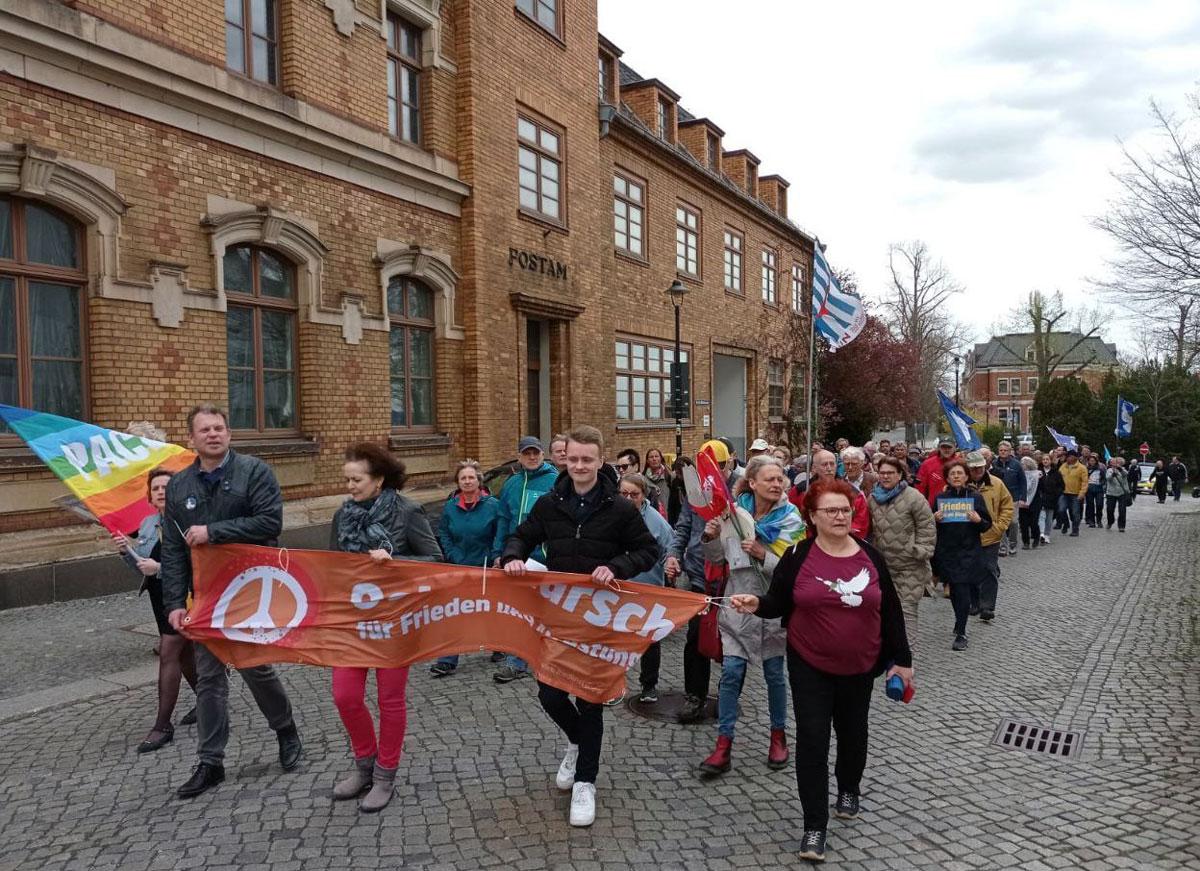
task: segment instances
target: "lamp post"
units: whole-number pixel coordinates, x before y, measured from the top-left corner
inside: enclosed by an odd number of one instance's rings
[[[684,297],[688,292],[688,288],[677,278],[666,291],[674,308],[674,325],[675,331],[674,354],[671,372],[672,403],[675,425],[676,458],[683,454],[682,423],[683,418],[682,395],[681,334],[681,309]]]
[[[959,368],[961,360],[959,356],[956,353],[953,358],[955,369],[955,402],[956,406],[960,406],[959,391]]]

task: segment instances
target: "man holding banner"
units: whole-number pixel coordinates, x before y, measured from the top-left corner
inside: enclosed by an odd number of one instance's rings
[[[605,463],[602,434],[595,427],[579,426],[567,435],[567,470],[559,476],[552,490],[538,499],[526,519],[509,538],[500,561],[506,574],[518,576],[526,573],[525,559],[539,546],[544,547],[548,570],[591,575],[596,584],[607,585],[618,579],[627,579],[651,568],[659,560],[659,548],[635,506],[619,496],[616,472]],[[578,698],[572,703],[568,691],[545,681],[546,673],[539,673],[539,699],[546,712],[567,737],[568,747],[555,778],[558,788],[573,791],[569,821],[574,826],[590,826],[595,820],[595,781],[598,773],[603,733],[603,705]]]
[[[232,452],[226,413],[212,404],[197,405],[188,415],[188,431],[198,458],[193,464],[175,475],[168,486],[163,526],[162,577],[164,605],[171,626],[185,631],[186,605],[192,586],[191,548],[208,544],[240,543],[274,545],[282,527],[282,496],[278,482],[269,466],[258,459]],[[180,798],[196,797],[224,780],[223,759],[229,733],[228,710],[228,680],[224,664],[203,643],[196,643],[195,657],[197,672],[198,764],[189,780],[176,791]],[[301,744],[286,691],[271,665],[238,669],[278,739],[281,766],[290,771],[300,762]]]

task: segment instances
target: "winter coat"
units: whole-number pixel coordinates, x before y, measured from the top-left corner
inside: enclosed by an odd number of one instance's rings
[[[973,497],[974,511],[980,515],[980,522],[937,522],[937,541],[933,561],[934,568],[943,583],[978,583],[986,571],[981,536],[991,529],[992,521],[983,495],[969,488],[955,489],[947,487],[942,495],[960,498]]]
[[[752,615],[739,613],[730,608],[721,608],[718,615],[723,654],[742,658],[756,664],[763,660],[786,655],[786,628],[777,620],[764,620]],[[765,559],[759,564],[759,572],[752,566],[730,569],[724,595],[747,594],[762,596],[766,593],[779,558],[770,547],[765,547]],[[715,565],[727,565],[721,537],[719,537],[701,544],[704,558]],[[787,501],[785,496],[780,503]]]
[[[1039,490],[1041,495],[1043,508],[1057,510],[1058,501],[1064,491],[1064,483],[1058,467],[1052,465],[1049,471],[1042,469]]]
[[[1106,496],[1127,497],[1131,494],[1132,489],[1126,473],[1123,469],[1110,469],[1108,475],[1106,486]]]
[[[539,547],[544,549],[546,567],[552,571],[588,574],[601,565],[607,566],[618,579],[629,579],[652,568],[659,558],[658,545],[638,511],[629,501],[619,496],[617,474],[609,465],[601,465],[596,486],[600,488],[595,511],[578,523],[571,504],[576,497],[572,480],[566,470],[560,474],[549,492],[538,498],[526,518],[508,538],[501,557],[501,565],[517,559],[524,560]]]
[[[502,552],[510,536],[525,519],[538,499],[544,494],[550,491],[559,475],[557,468],[549,462],[544,462],[539,468],[532,471],[527,470],[518,464],[516,472],[505,482],[498,496],[501,510],[501,518],[498,524],[493,549]]]
[[[1077,461],[1072,465],[1065,462],[1060,465],[1058,470],[1064,483],[1063,493],[1077,498],[1086,494],[1088,483],[1088,474],[1085,464]]]
[[[501,522],[502,512],[499,500],[484,491],[473,505],[467,506],[462,502],[460,493],[456,491],[447,501],[442,512],[438,530],[438,540],[446,561],[453,564],[480,567],[485,564],[490,565],[501,553],[495,543],[497,530]]]
[[[644,500],[640,512],[642,518],[650,532],[657,542],[659,553],[658,559],[652,568],[635,576],[629,580],[660,586],[665,586],[665,577],[664,566],[666,558],[669,555],[674,533],[667,521],[650,504],[648,500]]]
[[[185,607],[186,598],[192,587],[192,570],[189,547],[184,539],[184,531],[194,525],[206,525],[211,544],[238,543],[274,546],[282,529],[283,507],[280,487],[271,468],[259,458],[238,453],[230,449],[223,463],[220,477],[210,485],[201,477],[200,460],[174,475],[168,483],[164,513],[161,570],[164,608],[167,613]]]
[[[1150,475],[1148,479],[1155,491],[1160,497],[1167,492],[1169,479],[1168,474],[1165,468],[1161,469],[1156,468]]]
[[[936,498],[942,494],[945,485],[944,470],[945,462],[939,454],[936,452],[921,463],[916,474],[916,487],[926,497],[931,509],[936,510]]]
[[[900,599],[915,602],[923,598],[925,587],[933,581],[929,562],[935,552],[937,529],[931,509],[922,495],[912,487],[902,484],[903,491],[885,503],[878,503],[873,496],[868,498],[874,547],[885,557]]]
[[[392,547],[392,559],[427,561],[442,561],[443,553],[433,533],[423,507],[411,499],[397,492],[395,508],[386,522]],[[330,550],[339,550],[338,529],[345,509],[345,504],[335,512],[331,529]]]
[[[706,522],[699,516],[685,499],[682,504],[678,520],[675,526],[669,554],[677,559],[687,577],[688,584],[686,588],[696,592],[705,592],[705,571],[701,540]]]
[[[992,521],[991,526],[981,537],[982,546],[987,547],[998,543],[1004,535],[1015,518],[1015,504],[1007,487],[986,475],[978,484],[978,492],[983,498],[988,509],[988,513]]]
[[[997,456],[992,462],[991,475],[998,480],[1002,481],[1008,490],[1014,502],[1026,501],[1026,484],[1024,476],[1024,471],[1017,457],[1010,456],[1007,460],[1002,460]]]
[[[1167,464],[1166,471],[1167,476],[1171,482],[1177,482],[1181,484],[1187,480],[1188,473],[1186,466],[1182,463],[1173,463]]]
[[[912,667],[912,657],[899,597],[885,557],[871,545],[854,537],[875,567],[881,592],[880,611],[880,652],[872,673],[877,676],[892,664],[904,667]],[[759,606],[756,613],[766,623],[780,617],[786,644],[787,627],[794,607],[794,588],[802,567],[815,544],[815,539],[805,539],[787,550],[779,560],[771,577],[767,593],[759,595]]]

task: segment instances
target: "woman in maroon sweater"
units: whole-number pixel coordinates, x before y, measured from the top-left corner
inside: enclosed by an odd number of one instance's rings
[[[797,544],[780,558],[765,596],[737,595],[730,598],[734,609],[766,619],[783,618],[788,644],[787,657],[796,727],[796,776],[805,821],[800,858],[823,861],[828,820],[828,757],[831,723],[837,732],[837,798],[834,815],[846,820],[858,817],[860,783],[866,762],[870,697],[875,676],[898,674],[907,686],[912,680],[912,660],[898,595],[882,554],[850,533],[855,492],[844,480],[824,479],[813,482],[807,493],[803,515],[810,528],[816,528],[816,537]]]

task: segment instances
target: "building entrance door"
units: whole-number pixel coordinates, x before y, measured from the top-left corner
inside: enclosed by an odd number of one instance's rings
[[[719,354],[713,356],[713,396],[712,400],[713,416],[712,434],[716,437],[728,437],[733,444],[739,458],[746,459],[746,447],[747,411],[746,407],[747,389],[747,362],[745,358]]]
[[[551,413],[550,354],[550,322],[541,320],[527,319],[526,324],[526,380],[527,402],[524,434],[537,436],[548,449],[552,433]]]

